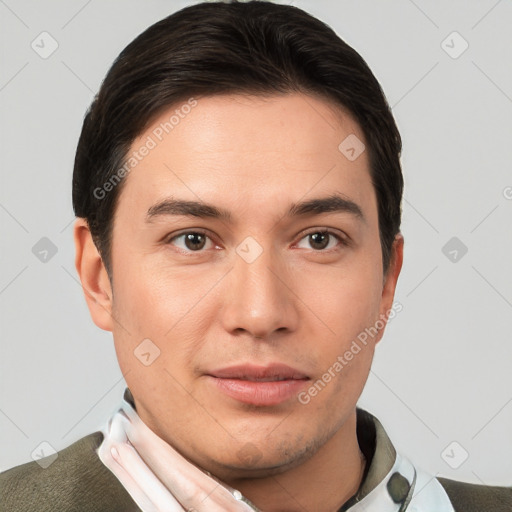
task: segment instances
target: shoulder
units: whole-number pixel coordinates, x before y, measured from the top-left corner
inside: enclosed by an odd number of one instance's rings
[[[96,452],[103,439],[102,432],[95,432],[79,440],[52,456],[12,468],[0,474],[0,511],[5,512],[48,512],[58,510],[64,512],[95,512],[114,511],[124,512],[139,511],[139,509],[114,475],[103,465]]]
[[[437,480],[442,485],[450,500],[456,512],[479,512],[483,511],[490,512],[508,512],[512,511],[512,487],[504,487],[480,485],[461,482],[439,477]]]

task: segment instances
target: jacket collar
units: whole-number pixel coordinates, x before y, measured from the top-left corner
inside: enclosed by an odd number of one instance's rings
[[[338,512],[343,512],[347,511],[354,505],[362,500],[386,478],[395,463],[397,453],[382,425],[378,419],[363,409],[356,408],[357,420],[356,432],[360,448],[367,461],[362,481],[358,490],[344,505]]]

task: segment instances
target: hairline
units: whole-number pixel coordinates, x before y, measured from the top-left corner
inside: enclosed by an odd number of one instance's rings
[[[337,119],[348,117],[358,128],[364,144],[368,149],[368,168],[370,180],[377,202],[378,229],[384,276],[390,268],[392,259],[390,254],[388,258],[387,266],[384,267],[384,247],[381,234],[379,210],[380,206],[378,193],[373,179],[374,157],[374,146],[368,142],[364,128],[349,107],[342,103],[327,92],[309,89],[295,85],[283,90],[272,90],[271,86],[264,88],[257,86],[253,89],[246,87],[238,89],[234,86],[232,90],[199,94],[190,93],[181,95],[177,100],[162,105],[153,112],[141,126],[140,130],[133,136],[121,160],[115,167],[122,167],[127,164],[128,157],[137,139],[142,136],[157,119],[183,103],[185,99],[193,97],[194,99],[232,96],[240,97],[271,99],[298,94],[321,101]],[[113,272],[112,247],[115,219],[118,212],[118,204],[128,176],[125,175],[114,190],[114,200],[112,206],[112,210],[105,239],[106,247],[105,262],[102,254],[102,260],[110,280],[113,284]]]

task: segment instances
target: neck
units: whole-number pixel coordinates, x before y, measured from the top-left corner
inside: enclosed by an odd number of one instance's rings
[[[233,479],[226,483],[238,490],[260,509],[266,512],[328,511],[336,512],[346,501],[356,493],[361,483],[365,467],[365,460],[359,448],[356,431],[356,411],[350,417],[329,441],[324,444],[312,457],[302,464],[281,474],[255,479]]]

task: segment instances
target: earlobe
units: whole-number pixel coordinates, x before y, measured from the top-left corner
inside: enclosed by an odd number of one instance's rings
[[[79,276],[84,292],[85,297],[92,319],[97,326],[104,330],[111,331],[113,326],[112,311],[112,291],[110,281],[101,257],[93,241],[89,227],[86,220],[82,218],[78,218],[75,222],[74,227],[75,259],[75,266]]]

